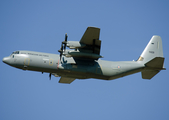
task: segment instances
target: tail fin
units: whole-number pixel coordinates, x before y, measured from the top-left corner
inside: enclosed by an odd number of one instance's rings
[[[137,60],[140,61],[141,61],[145,63],[149,62],[151,60],[156,57],[163,57],[163,54],[162,41],[160,36],[153,36],[142,53],[139,59]]]
[[[150,79],[154,76],[161,70],[166,69],[162,66],[164,66],[164,61],[163,52],[162,41],[160,36],[153,36],[146,47],[137,61],[142,63],[145,64],[146,69],[143,71],[142,72],[142,78],[145,79]]]

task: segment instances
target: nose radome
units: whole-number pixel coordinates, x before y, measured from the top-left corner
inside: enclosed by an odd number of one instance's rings
[[[7,64],[10,64],[10,58],[8,57],[4,57],[2,61]]]

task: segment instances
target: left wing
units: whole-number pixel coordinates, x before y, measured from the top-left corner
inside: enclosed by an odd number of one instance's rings
[[[75,78],[63,77],[61,77],[59,81],[59,83],[64,83],[69,84],[75,80]]]

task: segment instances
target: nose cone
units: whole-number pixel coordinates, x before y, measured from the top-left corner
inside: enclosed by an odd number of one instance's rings
[[[10,58],[8,57],[4,57],[2,61],[7,64],[10,64]]]

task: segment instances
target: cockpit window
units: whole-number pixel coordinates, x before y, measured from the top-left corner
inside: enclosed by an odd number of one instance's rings
[[[16,52],[11,52],[13,53],[9,56],[12,56],[14,54],[19,54],[19,51],[14,51]],[[13,58],[14,58],[14,57],[13,56]]]
[[[11,54],[19,54],[19,51],[16,51]]]

